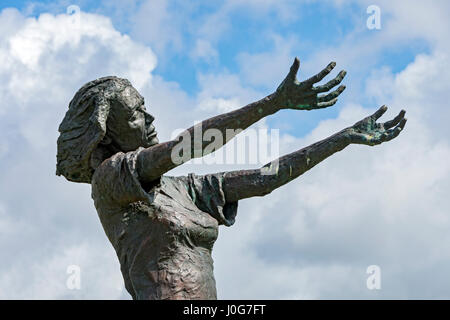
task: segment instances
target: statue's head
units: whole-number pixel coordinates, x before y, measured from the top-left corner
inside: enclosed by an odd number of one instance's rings
[[[128,80],[115,77],[104,77],[85,84],[75,95],[69,105],[69,109],[59,127],[60,135],[57,142],[57,167],[56,174],[65,176],[69,181],[90,183],[96,167],[101,161],[118,152],[126,152],[135,150],[140,147],[147,147],[159,143],[153,123],[154,117],[145,112],[144,99]]]

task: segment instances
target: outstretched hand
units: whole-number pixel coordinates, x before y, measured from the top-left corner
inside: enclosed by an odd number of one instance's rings
[[[339,86],[336,90],[325,94],[318,94],[320,93],[327,92],[340,83],[346,75],[346,71],[342,70],[336,77],[325,84],[313,88],[314,84],[319,82],[332,71],[336,64],[335,62],[331,62],[327,67],[317,74],[310,78],[302,82],[299,82],[296,77],[300,64],[299,58],[295,58],[294,62],[290,69],[289,73],[277,89],[276,93],[279,99],[281,108],[304,110],[311,110],[325,108],[333,105],[337,102],[337,98],[345,89],[344,85]]]
[[[405,110],[401,110],[399,114],[392,120],[382,123],[376,123],[376,120],[380,118],[387,110],[387,106],[381,106],[373,115],[369,116],[358,122],[348,129],[348,134],[349,134],[351,143],[369,145],[371,146],[379,144],[386,141],[389,141],[398,136],[405,126],[407,119],[404,118]]]

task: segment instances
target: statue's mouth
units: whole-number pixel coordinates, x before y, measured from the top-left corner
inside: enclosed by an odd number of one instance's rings
[[[147,139],[148,141],[152,141],[156,139],[157,139],[157,132],[154,127],[147,133]]]
[[[156,131],[154,126],[152,125],[151,124],[148,128],[147,134],[147,138],[150,139],[154,138],[155,136],[156,138],[157,132],[158,131]]]
[[[154,130],[149,134],[146,136],[150,139],[151,138],[153,138],[157,136],[157,132]]]

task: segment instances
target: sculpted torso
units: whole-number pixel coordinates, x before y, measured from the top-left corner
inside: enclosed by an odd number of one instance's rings
[[[232,225],[237,209],[237,203],[228,203],[222,195],[221,174],[198,176],[191,174],[186,177],[175,177],[163,176],[145,190],[136,178],[135,164],[137,156],[144,148],[139,148],[136,152],[119,153],[106,160],[97,168],[92,179],[92,197],[104,229],[118,256],[126,287],[134,299],[216,299],[216,288],[213,272],[212,249],[218,235],[218,224]]]
[[[235,171],[203,175],[172,177],[163,174],[198,155],[193,149],[200,144],[202,151],[209,144],[205,141],[195,142],[192,126],[174,140],[159,143],[153,123],[154,118],[146,112],[143,99],[127,80],[114,77],[106,77],[89,82],[79,90],[72,100],[59,130],[61,134],[58,140],[57,173],[72,181],[92,184],[92,197],[105,233],[116,251],[127,291],[135,299],[217,299],[213,270],[212,249],[218,235],[218,225],[232,226],[235,221],[238,200],[256,196],[262,196],[296,178],[329,156],[353,143],[373,146],[395,138],[405,126],[404,110],[392,120],[382,123],[375,122],[387,109],[383,106],[372,115],[330,137],[268,163],[260,169]],[[323,71],[301,83],[295,77],[300,64],[296,58],[288,75],[274,93],[258,101],[231,112],[208,119],[200,123],[201,130],[218,129],[227,139],[224,144],[232,138],[225,130],[245,129],[260,119],[282,109],[311,110],[332,106],[346,87],[342,86],[332,92],[326,93],[340,83],[345,75],[345,71],[324,85],[314,86],[332,70],[335,64],[331,62]],[[186,136],[192,147],[181,161],[174,161],[172,152]]]
[[[137,299],[216,299],[216,289],[213,274],[213,262],[211,256],[212,247],[217,238],[218,232],[218,222],[208,214],[198,210],[192,202],[180,203],[173,201],[171,197],[180,197],[177,191],[170,194],[162,193],[158,190],[153,190],[148,197],[155,197],[153,202],[145,201],[136,202],[113,213],[97,205],[97,210],[107,235],[117,252],[128,291]],[[172,184],[163,177],[161,189],[175,191],[168,184]],[[187,199],[188,195],[184,194],[182,199]]]
[[[211,251],[218,234],[218,225],[215,219],[198,210],[181,207],[174,208],[168,204],[167,195],[159,194],[153,203],[143,201],[131,204],[126,208],[115,213],[104,211],[98,206],[99,215],[108,237],[113,244],[117,252],[128,291],[137,299],[215,299],[217,294],[213,274],[213,262],[211,256]]]

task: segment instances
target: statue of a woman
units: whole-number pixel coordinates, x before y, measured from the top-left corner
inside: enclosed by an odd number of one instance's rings
[[[328,138],[280,158],[259,169],[175,177],[163,175],[178,165],[202,154],[194,151],[199,144],[202,151],[208,143],[204,141],[194,141],[194,126],[188,129],[176,139],[159,144],[153,124],[154,118],[146,112],[143,98],[127,80],[114,77],[104,77],[85,84],[75,95],[59,128],[57,163],[57,175],[62,175],[71,181],[92,184],[92,197],[105,232],[117,253],[126,288],[134,299],[217,299],[211,254],[213,245],[217,238],[219,225],[231,226],[235,221],[238,200],[251,197],[262,196],[296,178],[326,158],[352,144],[376,145],[395,138],[405,126],[404,110],[391,121],[380,123],[375,122],[386,110],[385,105],[370,116]],[[309,110],[324,108],[335,104],[344,86],[327,93],[342,81],[346,71],[341,71],[336,78],[323,85],[313,86],[326,76],[335,66],[334,61],[318,74],[300,83],[296,77],[300,62],[296,58],[289,73],[275,92],[260,100],[239,109],[205,120],[200,124],[202,132],[212,128],[219,130],[228,142],[234,135],[224,134],[248,127],[257,121],[282,109]],[[173,150],[183,137],[191,137],[191,154],[183,155],[182,163],[172,160]],[[270,167],[274,174],[266,174]]]

